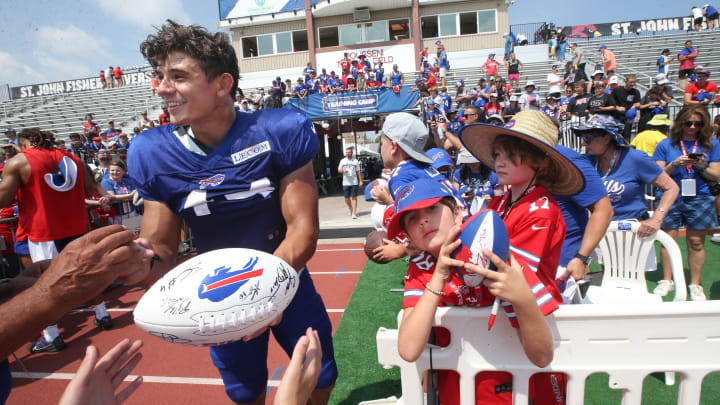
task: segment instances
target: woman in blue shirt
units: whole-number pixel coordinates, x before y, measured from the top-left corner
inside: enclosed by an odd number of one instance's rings
[[[638,232],[638,237],[647,237],[653,235],[661,226],[666,215],[678,195],[678,187],[668,175],[644,152],[631,148],[622,135],[623,125],[611,116],[598,114],[593,116],[584,124],[572,127],[575,134],[581,137],[590,160],[602,178],[614,210],[613,220],[627,220],[636,219],[642,222]],[[651,184],[663,191],[663,196],[651,217],[647,210],[648,206],[645,196],[646,184]]]
[[[705,260],[704,241],[708,230],[717,227],[717,216],[714,200],[707,183],[720,180],[720,143],[712,135],[712,126],[705,105],[690,105],[682,108],[678,113],[670,132],[670,137],[661,141],[655,149],[653,158],[680,187],[681,195],[670,210],[661,228],[677,240],[680,226],[685,227],[687,234],[686,239],[691,279],[688,286],[692,300],[705,300],[706,298],[700,283]],[[662,254],[664,266],[664,279],[658,283],[655,294],[665,295],[674,289],[667,251],[663,249]]]
[[[109,170],[109,176],[102,180],[101,185],[109,194],[113,195],[113,208],[115,208],[115,216],[112,223],[121,224],[123,216],[135,212],[134,205],[131,203],[137,192],[134,183],[125,175],[127,168],[123,161],[118,160],[111,163]]]

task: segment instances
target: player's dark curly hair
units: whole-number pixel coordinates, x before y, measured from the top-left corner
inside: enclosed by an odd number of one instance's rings
[[[147,39],[141,43],[140,50],[145,59],[155,68],[165,61],[169,53],[176,51],[184,52],[195,59],[210,81],[223,73],[229,73],[234,81],[229,97],[234,100],[237,89],[239,77],[239,69],[235,51],[226,33],[211,33],[201,26],[195,25],[184,26],[168,19],[165,24],[159,29],[156,35],[148,35]]]
[[[22,130],[18,136],[20,138],[27,139],[29,142],[31,147],[35,148],[46,149],[55,149],[54,137],[54,133],[47,131],[42,131],[38,128],[27,128]]]

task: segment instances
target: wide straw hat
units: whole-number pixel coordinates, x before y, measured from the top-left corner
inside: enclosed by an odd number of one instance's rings
[[[518,138],[530,143],[545,153],[555,164],[559,171],[556,178],[545,188],[553,195],[574,195],[583,189],[585,184],[584,177],[577,167],[555,149],[558,142],[558,129],[551,119],[541,112],[533,110],[527,110],[518,113],[502,127],[485,124],[472,124],[464,127],[460,134],[460,138],[466,149],[491,169],[495,170],[495,163],[491,146],[496,136],[501,135],[506,135]]]

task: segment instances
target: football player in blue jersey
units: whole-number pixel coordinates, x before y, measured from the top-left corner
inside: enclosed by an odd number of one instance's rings
[[[236,53],[224,33],[211,33],[199,26],[185,26],[169,21],[140,45],[141,52],[159,74],[159,94],[169,106],[171,124],[146,131],[136,138],[128,156],[130,171],[145,202],[145,213],[140,234],[151,241],[154,251],[162,259],[151,268],[149,282],[157,279],[174,266],[183,220],[191,227],[199,253],[222,248],[241,247],[269,252],[283,259],[298,270],[300,280],[297,293],[288,307],[270,328],[276,339],[289,355],[309,326],[318,331],[323,349],[321,374],[309,404],[326,404],[337,376],[331,336],[332,327],[324,305],[305,266],[315,250],[319,231],[317,191],[313,171],[313,160],[319,148],[319,142],[311,121],[304,115],[284,109],[265,109],[248,115],[234,112],[232,96],[236,91],[239,74]],[[269,329],[236,342],[210,348],[210,354],[224,381],[227,395],[237,404],[264,404],[268,376],[267,357]],[[244,265],[228,261],[228,266]]]

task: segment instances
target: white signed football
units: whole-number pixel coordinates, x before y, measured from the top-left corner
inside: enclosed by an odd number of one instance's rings
[[[296,271],[282,259],[267,253],[250,249],[233,248],[216,250],[202,254],[180,264],[155,283],[139,301],[134,311],[134,321],[138,326],[152,335],[172,343],[197,346],[212,346],[239,340],[264,328],[285,310],[296,293],[299,281]]]

